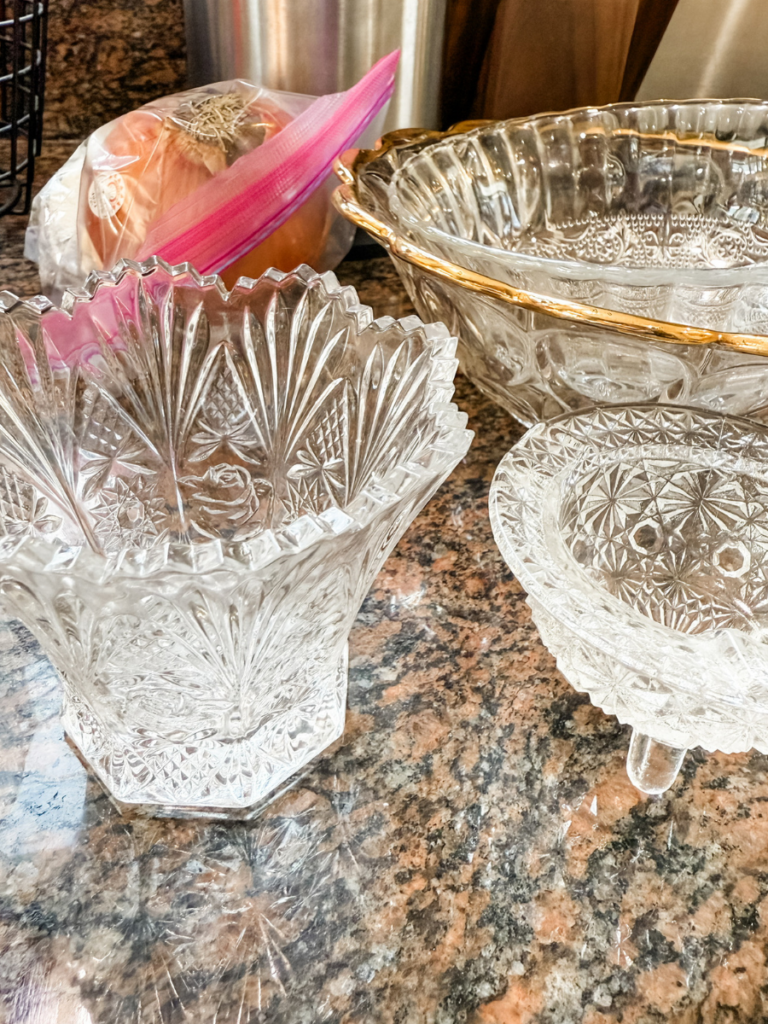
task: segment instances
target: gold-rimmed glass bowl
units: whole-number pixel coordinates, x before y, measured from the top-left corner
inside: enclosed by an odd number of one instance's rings
[[[768,352],[767,340],[739,341],[768,334],[768,104],[756,101],[688,101],[622,105],[463,127],[442,134],[405,132],[386,137],[380,150],[358,155],[338,168],[346,183],[338,204],[388,245],[417,308],[450,324],[460,335],[462,362],[470,378],[519,419],[529,424],[567,410],[612,401],[669,401],[760,417],[768,404],[768,363],[754,355]]]

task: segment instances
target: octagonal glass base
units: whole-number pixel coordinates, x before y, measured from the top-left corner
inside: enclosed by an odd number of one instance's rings
[[[131,810],[151,816],[241,818],[252,816],[290,784],[302,777],[310,763],[340,737],[344,731],[348,669],[347,645],[337,663],[316,680],[300,705],[292,704],[280,710],[279,700],[271,702],[273,709],[259,726],[241,737],[202,736],[198,741],[187,738],[178,741],[146,730],[108,727],[85,702],[65,687],[63,720],[67,735],[121,810]]]

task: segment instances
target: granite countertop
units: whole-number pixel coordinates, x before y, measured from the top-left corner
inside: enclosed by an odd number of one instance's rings
[[[488,488],[496,465],[521,430],[460,376],[456,396],[477,435],[469,454],[409,530],[375,582],[351,634],[347,729],[338,747],[253,822],[231,824],[122,818],[65,741],[59,719],[59,685],[29,633],[11,619],[0,622],[0,1016],[7,1024],[314,1024],[318,1022],[404,1024],[751,1024],[768,1019],[768,757],[689,754],[677,783],[663,798],[645,799],[629,784],[624,767],[629,732],[570,688],[538,638],[522,593],[493,544],[487,509]],[[338,274],[381,314],[403,315],[412,311],[388,260],[343,263]],[[21,259],[22,219],[0,220],[2,287],[28,294],[36,288],[34,268]],[[47,150],[52,169],[73,146],[62,143],[61,151]]]

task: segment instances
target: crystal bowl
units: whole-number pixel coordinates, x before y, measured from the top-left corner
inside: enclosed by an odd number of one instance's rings
[[[535,623],[566,678],[601,708],[633,727],[627,766],[632,782],[647,793],[661,793],[672,783],[689,746],[729,752],[757,749],[768,754],[768,428],[757,423],[676,405],[611,406],[563,416],[532,428],[500,463],[491,488],[490,511],[494,535],[503,555],[526,591]]]
[[[385,137],[379,150],[347,155],[336,167],[345,184],[336,201],[342,211],[386,243],[421,315],[438,316],[460,334],[460,357],[468,375],[483,390],[527,425],[565,411],[607,402],[652,400],[692,405],[742,415],[765,416],[768,405],[768,362],[756,357],[767,352],[768,316],[768,102],[694,100],[591,108],[515,121],[460,125],[446,133],[398,132]]]
[[[92,277],[84,292],[66,294],[63,309],[0,294],[0,597],[39,640],[63,679],[64,720],[68,734],[116,801],[161,813],[245,814],[341,734],[345,715],[348,631],[374,576],[407,526],[469,447],[466,419],[452,404],[455,342],[442,325],[374,317],[351,289],[303,267],[287,275],[271,270],[256,282],[244,278],[228,293],[219,279],[153,260]]]

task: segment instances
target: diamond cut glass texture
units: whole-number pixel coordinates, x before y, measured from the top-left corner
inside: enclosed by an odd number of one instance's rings
[[[688,100],[586,109],[491,124],[441,138],[403,139],[357,170],[356,194],[363,206],[404,238],[457,265],[529,292],[672,322],[749,334],[768,334],[768,102]],[[462,366],[476,385],[527,425],[569,410],[615,402],[672,402],[740,415],[765,417],[768,406],[768,362],[763,358],[724,349],[651,342],[521,309],[470,292],[458,282],[436,279],[401,259],[394,260],[420,314],[442,320],[459,335]]]
[[[65,297],[65,311],[0,295],[0,589],[5,605],[35,633],[64,680],[64,723],[71,738],[118,802],[173,811],[244,813],[342,734],[345,711],[348,631],[374,576],[403,531],[465,452],[472,435],[452,403],[455,343],[443,326],[374,318],[352,290],[303,267],[287,276],[271,270],[257,282],[242,281],[229,295],[219,280],[151,261],[93,279],[84,295]]]
[[[732,752],[755,748],[768,753],[768,427],[679,406],[613,406],[559,418],[531,429],[501,462],[492,486],[490,503],[493,532],[505,558],[526,590],[534,619],[563,673],[576,688],[588,692],[594,703],[644,735],[677,750],[695,746]]]

